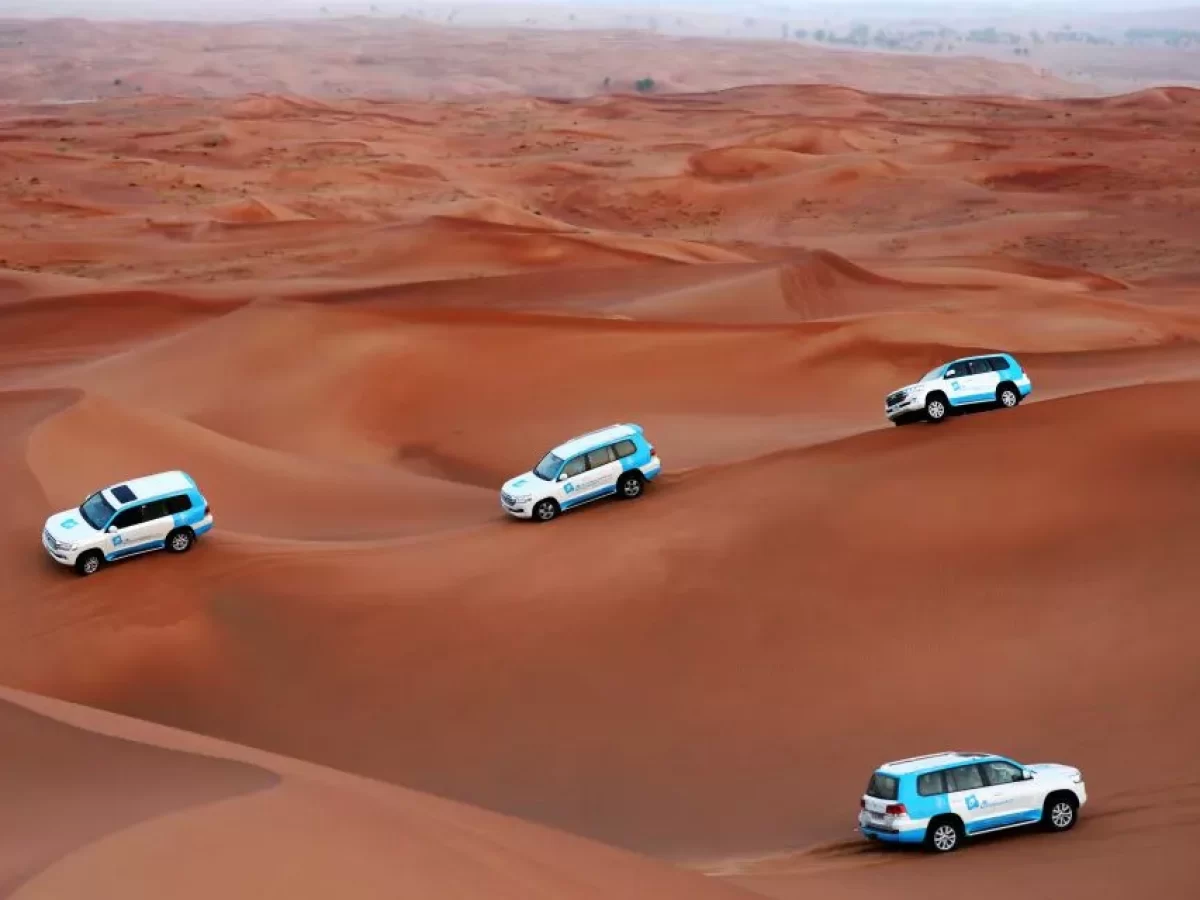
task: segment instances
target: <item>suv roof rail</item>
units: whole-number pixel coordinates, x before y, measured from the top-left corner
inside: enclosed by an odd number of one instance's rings
[[[599,434],[614,428],[633,427],[620,422],[608,425],[577,435],[570,440],[577,440]]]
[[[924,759],[929,759],[956,753],[958,751],[939,751],[941,752],[929,753],[890,761],[887,765],[893,765],[903,763],[912,762]]]

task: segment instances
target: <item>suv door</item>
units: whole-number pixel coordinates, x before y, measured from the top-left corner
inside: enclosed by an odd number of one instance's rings
[[[969,397],[969,371],[965,362],[957,362],[948,366],[942,377],[948,398],[952,405],[957,406],[970,402]]]
[[[151,539],[147,535],[147,530],[143,517],[144,503],[126,508],[117,514],[109,527],[115,528],[115,532],[106,534],[105,547],[106,555],[124,555],[134,552]]]
[[[167,534],[174,528],[174,519],[168,508],[167,500],[157,500],[143,504],[143,523],[142,528],[146,542],[157,542],[165,544]]]
[[[969,389],[971,402],[983,402],[995,400],[1000,377],[986,358],[967,360]]]
[[[560,507],[566,508],[576,502],[585,492],[583,488],[587,474],[586,456],[581,455],[573,458],[566,462],[557,477],[555,488],[555,495]]]
[[[1033,781],[1024,779],[1024,771],[1018,766],[1005,760],[995,760],[980,764],[985,780],[991,790],[992,801],[989,805],[989,814],[984,824],[995,827],[1036,820],[1041,817],[1041,803]]]
[[[592,493],[602,492],[610,493],[615,491],[617,481],[622,471],[622,467],[611,444],[591,451],[587,455],[588,469],[587,492]]]
[[[989,793],[992,789],[988,787],[979,766],[975,763],[945,769],[947,797],[951,811],[958,815],[963,822],[968,834],[979,830],[979,823],[988,816]]]

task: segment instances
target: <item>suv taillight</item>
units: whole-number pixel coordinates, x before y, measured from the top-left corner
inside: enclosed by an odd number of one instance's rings
[[[906,807],[902,804],[889,804],[885,810],[885,814],[894,816],[907,815]]]
[[[655,455],[655,449],[653,445],[649,445],[649,451],[652,457]]]
[[[860,808],[862,809],[866,809],[866,802],[865,797],[860,797]]]
[[[210,513],[210,507],[207,503],[204,510],[204,516],[207,517]]]

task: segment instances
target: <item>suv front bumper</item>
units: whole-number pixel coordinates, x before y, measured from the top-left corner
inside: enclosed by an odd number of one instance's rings
[[[885,400],[885,414],[890,419],[894,419],[904,415],[910,415],[924,410],[924,402],[916,395],[909,395],[900,400],[898,403],[892,406],[888,406]]]
[[[81,551],[79,549],[69,550],[63,548],[52,538],[47,530],[43,530],[41,543],[43,548],[53,561],[63,565],[70,566],[74,565]]]
[[[508,514],[516,518],[528,519],[532,517],[532,512],[534,504],[533,500],[522,502],[505,495],[502,491],[500,499],[500,507]]]

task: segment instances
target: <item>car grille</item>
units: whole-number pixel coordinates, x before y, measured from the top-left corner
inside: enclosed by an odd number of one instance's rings
[[[53,550],[57,550],[61,549],[61,545],[50,533],[47,528],[43,534],[45,543]]]
[[[905,391],[899,391],[889,395],[886,399],[886,404],[889,406],[894,406],[903,400],[905,396]]]

